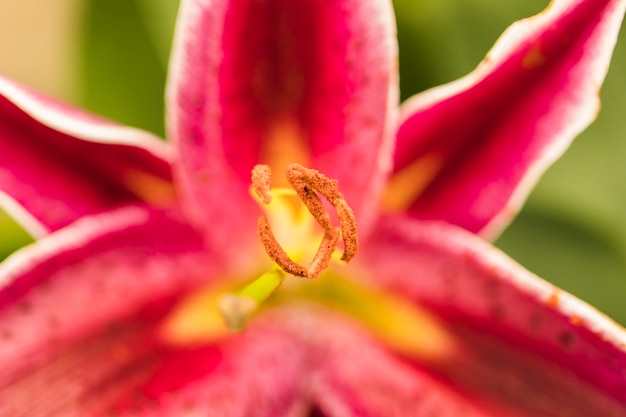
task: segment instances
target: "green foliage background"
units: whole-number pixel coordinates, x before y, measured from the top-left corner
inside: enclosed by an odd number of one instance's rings
[[[626,227],[623,219],[626,208],[626,121],[623,116],[626,93],[626,34],[623,29],[612,67],[602,92],[603,109],[597,122],[581,135],[565,156],[547,173],[531,196],[524,210],[499,239],[497,245],[532,271],[588,301],[622,323],[626,325],[626,304],[622,301],[626,292]],[[163,135],[163,93],[167,64],[177,5],[177,0],[85,0],[83,34],[80,40],[82,105],[96,112],[128,124],[144,128]],[[503,2],[488,0],[396,0],[400,53],[401,87],[403,99],[430,87],[454,80],[472,70],[506,27],[514,21],[538,12],[548,4],[548,0],[510,0]],[[0,255],[5,255],[30,241],[29,237],[5,217],[0,216],[0,229],[5,238],[0,241]]]

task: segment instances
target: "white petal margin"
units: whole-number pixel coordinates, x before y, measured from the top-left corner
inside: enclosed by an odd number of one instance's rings
[[[442,222],[416,220],[396,215],[382,218],[372,240],[363,246],[363,252],[356,262],[363,271],[362,275],[375,285],[390,288],[402,295],[419,301],[452,307],[472,316],[490,318],[491,314],[487,294],[482,290],[487,283],[501,284],[503,289],[512,290],[506,294],[512,298],[502,307],[518,309],[508,315],[508,327],[524,334],[530,322],[520,307],[535,309],[539,312],[550,312],[550,326],[546,324],[546,329],[551,330],[551,325],[560,328],[567,328],[574,323],[577,328],[586,329],[598,337],[597,341],[610,344],[626,356],[626,329],[592,306],[530,272],[487,241],[459,227]],[[457,284],[453,289],[445,279],[445,274],[455,274],[459,276]],[[559,341],[544,339],[544,344],[560,351]],[[455,291],[456,297],[452,303],[448,297],[447,291]]]
[[[135,128],[123,126],[90,114],[85,111],[71,107],[38,94],[0,75],[0,94],[37,121],[48,127],[78,139],[97,143],[133,146],[147,150],[159,158],[169,162],[173,161],[171,148],[156,136],[148,132]]]
[[[0,192],[0,209],[4,210],[9,216],[17,221],[33,238],[38,239],[50,234],[50,230],[38,220],[27,210],[9,195],[1,191]]]
[[[0,289],[5,287],[22,274],[24,270],[29,270],[35,259],[45,258],[47,254],[52,254],[62,252],[64,248],[68,249],[81,247],[91,241],[93,237],[105,235],[109,232],[113,232],[144,224],[149,220],[151,212],[142,207],[128,206],[107,213],[94,216],[90,216],[79,219],[70,227],[62,229],[51,235],[47,236],[10,256],[2,263],[0,271]]]
[[[598,92],[608,71],[610,61],[617,39],[626,8],[626,0],[608,0],[603,19],[600,23],[604,28],[596,31],[587,41],[587,45],[592,44],[592,48],[586,47],[584,59],[592,64],[575,67],[571,77],[586,77],[589,81],[576,94],[576,104],[562,110],[566,124],[559,134],[529,168],[517,186],[508,202],[501,210],[478,234],[489,240],[494,240],[519,210],[541,176],[567,149],[575,137],[585,129],[597,116],[600,106]],[[408,99],[401,107],[400,125],[414,113],[420,109],[426,108],[468,89],[477,84],[523,45],[548,28],[568,11],[589,0],[552,0],[549,6],[542,12],[535,16],[516,22],[505,31],[475,70],[466,76],[450,83],[433,88]],[[536,130],[541,131],[543,127],[539,123]]]

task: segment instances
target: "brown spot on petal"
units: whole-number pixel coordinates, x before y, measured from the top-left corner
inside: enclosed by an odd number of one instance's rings
[[[570,323],[576,326],[580,326],[582,324],[582,320],[579,316],[575,315],[572,315],[570,318]]]
[[[544,319],[543,318],[540,314],[534,313],[530,316],[529,322],[530,326],[531,329],[535,330],[540,328],[543,323]]]
[[[326,417],[326,413],[325,415],[318,407],[314,405],[311,408],[308,412],[307,417]]]
[[[566,331],[562,333],[561,333],[559,337],[559,341],[562,346],[568,347],[572,346],[575,341],[575,334],[570,331]]]
[[[530,70],[535,69],[539,67],[544,64],[546,58],[539,44],[534,44],[528,51],[525,55],[522,60],[522,66],[526,69]]]
[[[557,290],[555,290],[549,297],[546,301],[546,304],[550,307],[555,308],[558,306],[559,302],[559,298],[560,292]]]

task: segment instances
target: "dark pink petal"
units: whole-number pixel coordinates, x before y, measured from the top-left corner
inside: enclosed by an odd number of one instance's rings
[[[0,416],[20,416],[149,415],[176,416],[196,410],[206,416],[250,416],[261,407],[267,417],[287,415],[299,398],[294,392],[298,382],[300,354],[281,330],[256,328],[232,341],[226,340],[216,345],[180,346],[168,344],[161,336],[160,325],[174,303],[190,290],[224,277],[224,267],[205,249],[202,236],[180,221],[175,213],[155,212],[133,206],[103,215],[86,217],[22,250],[6,261],[0,270],[0,377]]]
[[[283,177],[286,164],[296,162],[319,169],[328,176],[339,180],[342,191],[359,216],[364,219],[375,210],[376,197],[390,162],[391,142],[390,129],[395,125],[394,112],[397,95],[395,69],[396,50],[391,4],[381,0],[354,1],[280,0],[257,1],[237,0],[188,0],[182,2],[168,89],[168,118],[170,135],[177,143],[181,157],[180,178],[190,199],[198,206],[194,217],[204,224],[212,224],[216,218],[228,218],[235,231],[254,228],[250,214],[252,210],[247,193],[252,167],[258,163],[270,163],[277,178]]]
[[[432,310],[457,340],[454,353],[438,358],[422,360],[421,366],[454,383],[460,390],[498,406],[535,416],[623,416],[626,411],[626,331],[591,307],[531,274],[477,236],[447,224],[394,218],[383,220],[360,256],[363,273],[372,283]]]
[[[415,218],[444,220],[485,236],[493,236],[510,220],[539,176],[565,149],[574,137],[594,119],[599,108],[598,91],[606,73],[626,4],[625,0],[555,0],[543,14],[517,23],[507,30],[476,71],[460,80],[417,96],[405,103],[395,156],[395,173],[422,171],[412,178],[409,188],[415,188],[416,197],[407,203],[409,214]]]
[[[40,236],[60,228],[85,215],[96,213],[120,205],[144,200],[156,204],[169,204],[172,197],[170,151],[162,142],[148,133],[113,124],[36,94],[4,78],[0,78],[0,203],[12,212],[33,234]]]
[[[303,353],[286,333],[274,327],[256,325],[241,335],[210,345],[190,347],[167,347],[152,336],[155,329],[144,321],[134,320],[125,322],[113,328],[101,329],[0,392],[0,410],[3,416],[53,417],[58,416],[166,416],[199,415],[210,417],[282,417],[302,415],[296,413],[304,408],[299,391],[301,376],[306,374],[303,370]]]
[[[151,310],[168,303],[182,292],[215,279],[219,269],[217,261],[206,254],[202,237],[172,213],[156,212],[139,207],[127,207],[105,214],[82,218],[71,225],[42,239],[36,243],[17,252],[5,261],[0,268],[0,379],[0,392],[7,386],[24,377],[86,336],[107,329],[114,329],[117,322],[133,315],[149,316]]]
[[[341,417],[348,416],[371,417],[404,417],[408,416],[423,417],[438,416],[442,417],[463,416],[472,417],[487,416],[478,403],[470,398],[465,397],[447,384],[428,373],[411,366],[408,362],[381,346],[380,342],[345,318],[327,311],[306,311],[302,308],[281,312],[280,317],[288,322],[286,327],[291,328],[308,352],[309,371],[302,376],[309,393],[311,407],[316,411],[309,416]]]
[[[114,409],[124,416],[170,416],[175,417],[186,414],[214,417],[230,416],[235,417],[276,417],[301,416],[305,406],[301,389],[307,373],[304,360],[305,352],[293,339],[290,334],[273,325],[255,323],[245,331],[216,345],[193,349],[173,351],[163,356],[154,373],[135,391],[130,391]]]

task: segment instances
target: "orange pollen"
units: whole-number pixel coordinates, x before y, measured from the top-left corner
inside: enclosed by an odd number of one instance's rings
[[[314,218],[324,231],[324,236],[315,256],[308,267],[304,267],[291,259],[277,241],[272,231],[267,216],[263,215],[259,217],[257,226],[259,235],[267,253],[272,260],[287,273],[304,278],[317,278],[322,271],[327,268],[339,240],[343,238],[344,248],[341,260],[348,262],[355,256],[358,250],[358,236],[355,217],[353,212],[338,187],[338,181],[330,179],[323,174],[316,170],[307,168],[299,164],[292,164],[287,167],[287,180]],[[252,187],[263,203],[267,204],[271,203],[271,168],[266,165],[256,165],[252,171]],[[335,209],[339,223],[339,227],[335,227],[332,223],[330,214],[324,206],[318,194],[322,195]]]

